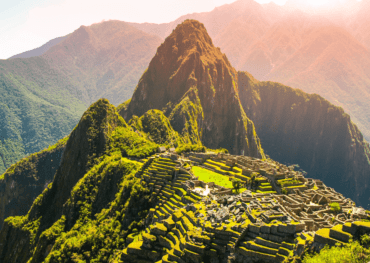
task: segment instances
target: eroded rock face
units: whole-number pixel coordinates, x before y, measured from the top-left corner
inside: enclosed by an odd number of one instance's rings
[[[42,192],[53,179],[56,171],[60,163],[61,157],[66,145],[67,140],[65,139],[58,142],[55,148],[49,150],[45,150],[27,157],[16,163],[5,172],[2,179],[0,179],[0,229],[1,229],[5,218],[12,216],[17,216],[26,215],[36,197]]]
[[[291,163],[296,163],[313,178],[321,179],[324,183],[352,199],[359,205],[366,206],[369,202],[368,188],[370,184],[370,148],[355,124],[350,119],[349,115],[344,113],[343,109],[335,106],[318,95],[305,93],[300,90],[291,88],[274,82],[259,82],[246,72],[239,72],[239,80],[240,98],[244,109],[254,122],[257,132],[261,139],[262,145],[265,151],[271,158],[280,162]]]
[[[263,152],[252,121],[247,117],[240,103],[238,92],[238,77],[236,72],[220,49],[214,46],[203,24],[193,20],[187,20],[180,24],[158,49],[156,54],[150,63],[148,69],[143,75],[126,110],[120,112],[127,122],[134,115],[140,116],[151,109],[164,110],[165,114],[171,118],[171,124],[179,133],[189,133],[192,143],[199,138],[205,146],[212,148],[223,147],[234,153],[240,153],[243,149],[245,154],[257,157],[263,157]]]

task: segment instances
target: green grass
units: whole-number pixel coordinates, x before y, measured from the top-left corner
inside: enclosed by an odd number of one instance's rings
[[[200,167],[194,166],[192,168],[192,172],[195,173],[193,174],[199,178],[199,180],[206,182],[213,182],[218,185],[221,186],[228,188],[233,188],[232,183],[233,182],[229,181],[229,177],[224,175],[219,174],[214,172]]]

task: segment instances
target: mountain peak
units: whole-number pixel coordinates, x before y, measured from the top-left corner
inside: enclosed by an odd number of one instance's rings
[[[215,47],[204,25],[197,20],[193,20],[187,19],[182,23],[177,26],[173,31],[166,39],[164,43],[158,48],[158,53],[159,57],[163,57],[170,58],[170,61],[174,61],[183,60],[193,53],[198,53],[202,61],[208,63],[214,63],[218,60],[221,60],[227,57],[222,54],[220,50]],[[229,62],[227,66],[231,66]]]
[[[183,23],[179,24],[173,31],[173,33],[168,37],[172,38],[174,37],[179,39],[179,40],[183,39],[187,39],[191,41],[191,42],[195,41],[199,41],[209,43],[207,44],[213,45],[212,41],[208,34],[206,29],[203,23],[200,23],[199,21],[191,19],[186,19]]]
[[[141,116],[151,109],[165,110],[165,116],[170,117],[171,123],[177,132],[182,133],[187,131],[190,135],[192,143],[197,143],[198,137],[204,145],[210,148],[225,148],[232,152],[244,151],[251,156],[263,157],[263,152],[258,139],[254,132],[254,125],[247,117],[241,107],[238,95],[237,73],[221,50],[214,46],[203,24],[195,20],[185,20],[182,24],[178,25],[158,49],[147,70],[142,76],[126,110],[120,112],[128,122],[134,115]],[[234,140],[234,134],[244,134],[241,140]],[[191,107],[191,115],[187,116],[180,114],[188,112]],[[173,117],[179,115],[183,118]]]
[[[204,79],[212,78],[213,73],[217,72],[217,67],[224,68],[223,74],[227,71],[231,78],[236,76],[236,72],[220,49],[214,46],[203,24],[195,20],[185,20],[181,25],[180,23],[165,40],[157,50],[156,54],[151,61],[147,70],[143,75],[134,93],[125,118],[130,119],[133,113],[140,116],[150,109],[162,109],[170,101],[174,102],[179,100],[191,87],[196,86],[202,90],[208,90],[209,82]],[[136,92],[139,88],[144,91],[142,93]],[[217,90],[218,86],[212,85],[213,89]],[[208,71],[207,76],[200,73]],[[144,88],[145,83],[149,84]],[[149,103],[142,103],[145,101]]]

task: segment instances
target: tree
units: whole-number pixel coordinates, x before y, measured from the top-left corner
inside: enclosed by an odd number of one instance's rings
[[[251,184],[251,180],[249,179],[247,179],[245,183],[245,188],[248,188],[248,184],[249,186]]]
[[[281,190],[282,195],[283,194],[287,194],[288,192],[286,188],[284,186]]]
[[[336,213],[340,212],[341,211],[341,207],[339,203],[335,202],[331,203],[330,204],[331,210]]]
[[[252,189],[255,184],[257,175],[259,174],[255,172],[254,171],[251,175],[251,180],[250,178],[251,182],[251,188],[252,186]]]
[[[232,180],[232,184],[234,189],[236,193],[239,193],[240,188],[242,187],[242,183],[240,179],[235,179],[237,178],[233,179]]]

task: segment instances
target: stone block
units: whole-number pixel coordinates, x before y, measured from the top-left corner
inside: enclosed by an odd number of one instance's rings
[[[260,229],[261,233],[270,234],[270,231],[271,227],[267,225],[262,225]]]
[[[191,259],[190,260],[190,262],[199,263],[203,262],[202,261],[202,256],[197,253],[194,252],[187,249],[184,250],[185,254],[185,258]]]
[[[251,224],[248,226],[248,230],[251,232],[256,233],[254,234],[258,234],[260,233],[260,229],[261,227],[257,225]]]
[[[283,224],[278,225],[278,229],[277,227],[278,232],[283,233],[288,233],[287,230],[288,232],[287,227],[287,225]]]
[[[329,236],[330,237],[338,240],[344,242],[348,243],[350,238],[351,238],[351,235],[347,233],[333,229],[330,229]]]
[[[162,146],[160,147],[158,147],[158,152],[161,153],[162,153],[166,151],[166,147]]]
[[[278,233],[278,225],[271,225],[270,229],[270,233],[272,234],[276,234],[275,235]]]
[[[256,243],[266,247],[274,248],[275,249],[279,249],[280,245],[281,244],[273,242],[257,237],[255,241]]]
[[[289,256],[290,252],[288,249],[281,247],[280,247],[278,251],[278,253],[282,255]]]
[[[352,223],[353,232],[358,233],[361,235],[370,233],[370,222],[366,222],[356,221]]]
[[[277,235],[269,234],[269,238],[268,239],[274,242],[280,243],[284,241],[285,239],[286,238]]]
[[[157,238],[158,240],[160,245],[167,248],[171,250],[172,249],[172,245],[169,239],[166,238],[161,236],[158,236]]]
[[[250,250],[244,247],[241,247],[237,248],[236,252],[241,254],[247,257],[256,257],[262,260],[269,261],[273,261],[275,260],[275,256],[270,254],[261,253],[256,251]]]

